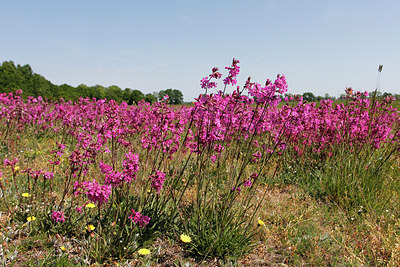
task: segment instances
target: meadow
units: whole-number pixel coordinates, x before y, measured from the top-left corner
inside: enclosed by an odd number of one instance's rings
[[[334,104],[332,100],[324,100],[319,103],[306,103],[301,97],[289,99],[280,97],[287,92],[286,78],[282,74],[262,85],[248,79],[242,87],[236,85],[236,78],[240,71],[239,61],[234,59],[224,80],[217,67],[200,82],[204,91],[191,106],[173,106],[168,103],[168,96],[152,105],[143,101],[133,106],[111,100],[81,99],[77,101],[48,101],[40,98],[21,99],[22,91],[0,94],[0,184],[1,188],[0,217],[0,261],[3,266],[87,266],[106,265],[137,266],[366,266],[398,266],[400,257],[400,156],[400,115],[392,105],[399,102],[391,98],[378,99],[365,93],[348,90],[346,101]],[[224,92],[227,86],[238,86],[231,95]],[[217,90],[220,79],[224,89]]]

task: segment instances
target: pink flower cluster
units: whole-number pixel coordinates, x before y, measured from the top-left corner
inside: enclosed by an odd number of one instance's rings
[[[5,167],[9,166],[14,167],[19,160],[16,158],[15,158],[12,160],[11,161],[6,158],[4,161],[4,165]]]
[[[45,180],[49,180],[53,178],[55,173],[47,171],[46,172],[40,169],[35,171],[30,170],[32,169],[28,169],[23,171],[24,173],[28,173],[30,176],[31,177],[36,180],[42,175]]]
[[[217,83],[215,82],[211,82],[211,79],[219,79],[223,76],[222,75],[217,67],[214,67],[212,70],[212,74],[209,75],[209,77],[206,77],[202,78],[201,83],[201,85],[200,83],[202,89],[212,89],[217,87]]]
[[[50,164],[54,165],[58,165],[60,164],[60,160],[62,156],[64,153],[65,148],[66,148],[65,144],[61,144],[57,142],[56,141],[57,149],[55,150],[50,151],[50,154],[54,154],[54,160],[49,160]]]
[[[110,185],[114,187],[116,187],[123,184],[124,178],[124,177],[122,172],[114,171],[112,166],[105,164],[102,161],[101,163],[100,161],[99,166],[101,170],[105,175],[105,183],[106,185]]]
[[[283,141],[285,142],[279,146],[284,151],[288,145],[292,146],[299,156],[303,155],[306,152],[329,155],[333,147],[345,143],[358,149],[366,145],[373,146],[376,150],[383,143],[393,140],[394,136],[393,133],[396,126],[399,122],[399,115],[396,110],[384,103],[376,102],[373,106],[370,99],[366,99],[364,94],[356,93],[354,98],[350,100],[349,105],[339,104],[334,106],[332,100],[322,100],[320,106],[316,107],[315,103],[308,104],[299,99],[297,105],[293,106],[286,105],[282,108],[281,117],[281,124],[284,128]]]
[[[51,216],[54,221],[58,223],[59,222],[65,222],[64,212],[60,211],[53,211]]]
[[[125,155],[126,159],[123,162],[123,168],[124,166],[123,174],[124,180],[128,183],[132,182],[131,181],[136,179],[138,171],[139,171],[139,156],[136,152],[135,154],[130,151]]]
[[[165,179],[165,174],[162,172],[158,170],[156,170],[156,174],[154,174],[150,176],[151,182],[151,187],[156,190],[157,193],[160,192],[163,186]]]
[[[74,192],[75,196],[77,196],[81,194],[86,194],[89,200],[93,202],[97,202],[99,206],[107,202],[112,190],[111,185],[102,185],[98,184],[96,180],[94,178],[93,181],[75,182],[74,187]]]
[[[286,93],[288,88],[285,75],[277,75],[277,78],[273,84],[268,78],[264,87],[257,83],[252,83],[247,85],[248,89],[250,95],[254,97],[258,103],[265,103],[272,106],[277,106],[280,101],[279,95]]]
[[[240,63],[240,61],[236,59],[233,59],[231,67],[225,67],[225,69],[229,70],[229,74],[223,81],[225,85],[229,85],[230,84],[235,85],[237,82],[236,78],[240,71],[240,66],[239,68],[238,63]]]
[[[132,214],[127,218],[131,219],[132,222],[139,225],[140,228],[144,228],[150,221],[150,217],[142,215],[140,212],[136,212],[133,208],[132,210]]]

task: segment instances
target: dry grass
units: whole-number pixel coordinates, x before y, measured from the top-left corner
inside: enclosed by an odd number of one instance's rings
[[[278,187],[266,186],[266,196],[260,209],[259,218],[264,221],[265,225],[259,227],[259,233],[255,241],[257,244],[252,252],[235,261],[225,262],[215,259],[204,261],[192,258],[187,254],[181,244],[171,237],[163,236],[157,239],[149,249],[153,252],[145,258],[133,255],[133,259],[124,260],[118,263],[127,266],[140,266],[147,263],[153,266],[221,266],[225,265],[252,266],[303,266],[307,265],[318,266],[334,266],[341,265],[372,266],[376,265],[399,266],[400,262],[400,220],[389,213],[385,216],[376,218],[369,214],[361,213],[355,217],[351,217],[334,205],[312,199],[296,186]],[[50,237],[36,236],[30,236],[17,225],[13,223],[2,213],[1,217],[2,225],[0,235],[3,251],[10,253],[18,251],[13,260],[14,266],[25,265],[34,265],[33,257],[37,260],[49,258],[50,253],[53,261],[64,254],[72,262],[79,261],[81,251],[78,242],[58,235]],[[259,190],[257,198],[261,199],[264,190]],[[67,252],[61,252],[60,246],[66,246]]]

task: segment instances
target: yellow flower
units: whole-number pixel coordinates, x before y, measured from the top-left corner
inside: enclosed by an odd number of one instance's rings
[[[95,208],[96,206],[96,205],[92,203],[89,203],[84,207],[89,208]]]
[[[22,197],[26,197],[27,198],[31,196],[29,193],[22,193]]]
[[[258,221],[258,225],[263,226],[265,224],[264,221],[263,222],[260,218]]]
[[[150,254],[150,250],[149,249],[145,249],[143,248],[138,250],[138,254],[142,255],[146,255]]]
[[[27,221],[30,222],[36,220],[36,217],[32,216],[31,216],[27,218]]]
[[[14,172],[17,172],[20,168],[21,167],[17,166],[14,168]]]
[[[64,252],[67,250],[65,246],[61,246],[60,249]]]
[[[185,234],[181,234],[180,238],[182,242],[183,241],[184,243],[188,243],[191,242],[191,238],[187,235]]]
[[[87,230],[92,231],[95,229],[95,226],[91,225],[88,225],[86,228]]]

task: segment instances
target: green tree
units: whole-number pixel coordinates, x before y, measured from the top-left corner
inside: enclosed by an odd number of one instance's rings
[[[104,87],[100,85],[94,85],[96,86],[91,86],[90,89],[91,93],[95,99],[96,98],[97,100],[101,99],[104,99],[105,97],[105,91],[106,91],[105,87]]]
[[[122,97],[123,101],[129,104],[129,101],[131,93],[131,89],[129,88],[125,88],[122,93]]]
[[[313,93],[309,92],[305,92],[304,94],[303,92],[302,98],[303,96],[303,100],[305,100],[309,102],[313,102],[317,99],[316,98]]]
[[[139,101],[145,98],[144,94],[140,91],[141,90],[135,89],[133,91],[132,89],[130,96],[128,104],[134,104],[132,103],[138,104]]]
[[[165,90],[161,90],[158,95],[159,100],[163,99],[165,95],[168,95],[169,97],[169,103],[174,104],[182,104],[183,102],[183,96],[182,92],[176,89],[167,89]]]
[[[22,89],[21,86],[23,84],[24,78],[22,73],[18,71],[13,61],[6,61],[4,62],[3,62],[0,68],[0,92],[12,92],[20,88]]]
[[[76,87],[76,91],[79,95],[81,97],[85,98],[87,97],[92,98],[91,93],[90,95],[90,90],[88,86],[84,84],[81,84]]]
[[[66,100],[74,100],[74,92],[75,88],[67,84],[63,84],[59,86],[59,96]]]
[[[25,81],[25,85],[21,86],[21,89],[26,93],[23,95],[30,95],[36,97],[41,96],[45,98],[55,99],[54,98],[52,94],[52,90],[54,86],[51,82],[47,80],[42,76],[36,73],[32,75],[27,79]]]
[[[33,72],[32,68],[28,65],[15,65],[13,61],[4,61],[0,67],[0,92],[14,92],[18,89],[23,89],[23,97],[27,97],[28,95],[36,97],[40,96],[54,99],[53,94],[56,90],[55,91],[56,86],[42,76]]]
[[[144,100],[147,102],[152,104],[157,101],[157,98],[153,95],[155,94],[149,93],[147,95],[146,93]]]
[[[120,87],[116,86],[117,85],[113,85],[109,87],[107,87],[105,93],[105,97],[109,100],[113,99],[114,100],[118,102],[122,102],[123,98],[123,92]]]

